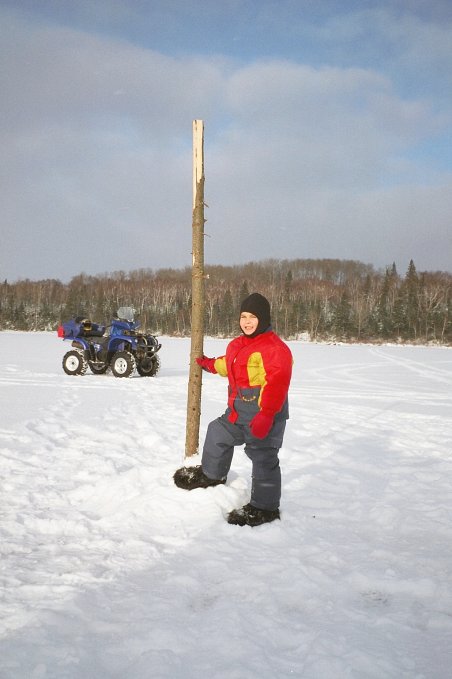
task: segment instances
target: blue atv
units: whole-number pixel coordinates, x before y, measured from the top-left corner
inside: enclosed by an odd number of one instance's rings
[[[62,337],[64,341],[71,341],[72,349],[65,354],[62,361],[62,366],[65,373],[69,375],[84,375],[89,367],[93,374],[105,374],[109,368],[115,377],[128,377],[136,370],[140,376],[155,376],[160,367],[160,361],[157,353],[161,347],[154,335],[138,333],[139,323],[134,322],[134,309],[130,307],[121,307],[118,311],[117,318],[112,320],[111,325],[107,327],[93,322],[83,317],[77,317],[61,325],[58,329],[58,336]]]

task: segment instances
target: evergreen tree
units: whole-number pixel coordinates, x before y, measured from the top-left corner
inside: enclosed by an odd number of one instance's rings
[[[413,260],[410,260],[404,283],[405,320],[405,332],[407,337],[411,339],[415,339],[417,335],[419,316],[419,280],[415,265]]]
[[[247,280],[244,280],[241,285],[239,294],[238,299],[238,304],[240,305],[242,301],[250,295],[248,284]]]
[[[392,324],[392,310],[390,300],[390,296],[392,285],[393,272],[387,268],[385,274],[377,308],[378,329],[382,337],[386,338],[390,337],[393,329]]]
[[[221,332],[226,336],[231,336],[234,332],[236,326],[236,322],[235,324],[237,314],[236,313],[232,295],[230,290],[228,287],[224,295],[221,308],[221,316],[220,321],[222,325]]]
[[[353,322],[352,321],[352,310],[347,292],[344,290],[341,295],[339,302],[335,306],[333,313],[332,329],[334,334],[339,337],[348,338],[352,331]]]
[[[292,271],[290,268],[286,275],[284,285],[284,296],[287,301],[291,299],[292,288],[293,276]]]

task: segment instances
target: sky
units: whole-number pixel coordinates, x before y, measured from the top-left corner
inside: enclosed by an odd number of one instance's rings
[[[359,260],[383,270],[394,262],[402,275],[412,258],[418,271],[452,271],[452,9],[451,0],[192,0],[121,1],[117,0],[0,0],[0,135],[2,150],[0,177],[0,281],[58,279],[67,282],[75,275],[192,266],[192,120],[204,120],[206,264],[232,265],[268,259],[331,258]]]

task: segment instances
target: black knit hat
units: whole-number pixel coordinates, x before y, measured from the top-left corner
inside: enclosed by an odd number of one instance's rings
[[[270,306],[269,302],[265,297],[258,293],[253,293],[242,301],[240,309],[240,313],[246,312],[251,313],[257,317],[259,322],[256,330],[250,337],[255,336],[265,331],[271,325],[270,310]]]

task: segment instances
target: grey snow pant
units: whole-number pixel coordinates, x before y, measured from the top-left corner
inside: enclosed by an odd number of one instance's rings
[[[245,445],[245,452],[252,463],[252,475],[251,504],[259,509],[272,510],[279,508],[281,492],[281,475],[280,471],[278,453],[283,441],[286,420],[276,421],[273,426],[269,435],[263,439],[258,439],[252,436],[248,425],[231,424],[225,414],[209,423],[203,448],[202,461],[202,467],[205,474],[211,479],[224,479],[230,470],[235,446]]]

